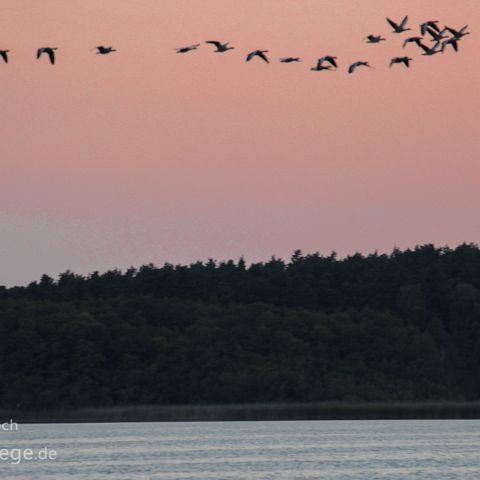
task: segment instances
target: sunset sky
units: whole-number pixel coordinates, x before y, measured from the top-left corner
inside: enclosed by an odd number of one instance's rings
[[[269,259],[272,254],[288,259],[294,249],[320,253],[388,252],[422,243],[454,246],[462,242],[480,242],[480,61],[479,48],[480,2],[476,0],[361,0],[2,0],[0,48],[12,50],[10,64],[0,64],[2,111],[0,119],[2,138],[0,189],[0,285],[26,284],[46,273],[55,276],[68,269],[81,273],[153,262],[157,264],[244,257],[249,262]],[[468,23],[470,34],[460,42],[460,50],[425,58],[416,46],[400,47],[408,34],[394,35],[384,17],[400,20],[407,13],[415,36],[420,22],[434,19],[458,29]],[[337,55],[340,67],[338,72],[310,72],[318,57],[328,54]],[[57,65],[34,59],[37,47],[59,47]],[[246,53],[257,48],[270,50],[270,66],[257,59],[245,64]],[[230,41],[236,50],[216,55],[204,40]],[[399,65],[388,68],[390,57],[406,54],[414,58],[410,71]],[[368,59],[375,69],[346,74],[349,63]],[[367,45],[361,40],[370,33],[384,35],[388,40],[378,45]],[[95,55],[95,45],[112,45],[119,51],[107,56]],[[203,42],[198,51],[177,55],[174,48]],[[279,56],[302,56],[303,64],[278,64]]]

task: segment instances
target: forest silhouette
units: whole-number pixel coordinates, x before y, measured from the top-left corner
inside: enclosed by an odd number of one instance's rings
[[[46,275],[25,287],[0,288],[0,368],[2,372],[0,407],[21,409],[142,404],[203,404],[207,403],[356,401],[361,402],[417,401],[467,401],[480,399],[480,249],[475,244],[463,244],[453,249],[424,245],[402,251],[396,249],[390,254],[351,255],[340,259],[334,254],[326,256],[295,251],[288,262],[272,257],[269,261],[249,264],[242,260],[197,262],[189,265],[146,266],[83,276],[67,271],[55,280]]]

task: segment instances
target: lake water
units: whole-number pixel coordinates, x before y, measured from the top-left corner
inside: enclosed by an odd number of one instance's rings
[[[338,480],[414,479],[423,480],[480,479],[480,421],[309,421],[166,423],[71,424],[19,425],[18,431],[0,432],[1,447],[0,475],[2,479],[74,480],[85,479],[137,480],[168,479],[208,480],[212,479],[287,480],[321,479]],[[31,449],[34,458],[19,461],[16,449]],[[55,452],[57,459],[38,459],[39,452]]]

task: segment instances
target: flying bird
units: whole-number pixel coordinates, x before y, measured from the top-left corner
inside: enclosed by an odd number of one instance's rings
[[[102,46],[98,46],[96,47],[97,51],[96,54],[100,54],[103,55],[108,54],[112,52],[117,52],[115,51],[117,50],[110,46],[108,47]]]
[[[319,58],[315,67],[310,68],[311,71],[315,71],[332,70],[332,65],[324,65],[324,60],[323,58]]]
[[[196,49],[201,45],[199,44],[194,44],[196,45],[186,46],[188,47],[177,48],[175,49],[177,53],[186,53]]]
[[[364,61],[357,61],[349,66],[348,72],[349,74],[353,74],[356,69],[361,66],[370,67],[368,68],[373,68],[368,62]]]
[[[229,42],[225,43],[222,43],[218,41],[206,41],[205,43],[214,45],[216,48],[215,53],[222,53],[235,48],[236,47],[230,46],[229,47]]]
[[[408,16],[405,16],[401,23],[399,24],[396,23],[388,18],[386,18],[387,22],[391,25],[393,29],[393,33],[402,33],[408,30],[412,30],[410,28],[406,28],[406,25],[408,21]]]
[[[328,55],[319,59],[319,62],[323,63],[326,62],[330,63],[333,67],[338,68],[337,61],[336,63],[337,57],[332,56]]]
[[[298,62],[302,62],[301,58],[299,57],[282,57],[284,58],[280,58],[280,62],[283,63],[289,63]]]
[[[426,28],[426,31],[432,38],[431,42],[432,41],[437,42],[445,38],[447,37],[443,34],[444,32],[445,31],[439,32],[430,28]]]
[[[455,52],[458,52],[458,39],[454,37],[452,37],[442,42],[442,46],[441,51],[443,54],[445,50],[448,45],[451,45]]]
[[[8,52],[11,50],[0,50],[0,55],[3,59],[5,63],[8,63]]]
[[[424,50],[423,56],[430,56],[436,54],[440,52],[439,48],[441,47],[440,41],[437,41],[435,45],[434,46],[430,48],[424,45],[422,42],[418,41],[417,44],[420,48]]]
[[[380,35],[376,36],[377,35],[369,35],[363,40],[367,40],[366,43],[372,44],[381,43],[379,42],[383,41],[387,40]]]
[[[392,65],[397,64],[403,63],[408,69],[410,65],[410,61],[414,60],[413,59],[408,57],[393,57],[390,63],[390,67],[392,67]]]
[[[265,54],[266,53],[268,53],[268,50],[256,50],[251,52],[247,55],[246,62],[247,62],[251,61],[256,55],[267,63],[269,63],[269,61]]]
[[[42,47],[37,50],[37,59],[39,59],[43,53],[47,54],[49,58],[52,65],[55,64],[55,50],[57,50],[56,46],[55,48],[49,47]]]
[[[420,26],[421,35],[424,36],[427,31],[428,27],[429,28],[436,30],[439,34],[440,33],[440,29],[437,24],[440,23],[437,21],[427,21],[423,23]]]
[[[468,28],[468,25],[466,25],[463,27],[458,31],[454,29],[447,26],[445,26],[445,30],[448,30],[453,36],[456,40],[458,40],[462,38],[464,36],[470,34],[470,32],[468,32],[464,31]]]
[[[403,44],[403,48],[405,48],[408,43],[417,43],[422,40],[423,40],[423,37],[410,37],[406,39],[405,40]]]

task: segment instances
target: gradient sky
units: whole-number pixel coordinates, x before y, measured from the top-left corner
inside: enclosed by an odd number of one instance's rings
[[[480,242],[480,64],[479,45],[480,5],[478,0],[360,0],[41,0],[2,0],[0,48],[11,48],[11,64],[0,64],[2,107],[0,122],[2,137],[0,188],[0,285],[24,284],[47,273],[54,276],[68,269],[81,273],[153,262],[157,264],[244,257],[248,261],[267,260],[272,254],[288,259],[294,249],[320,253],[387,252],[425,242],[453,246],[463,242]],[[468,23],[471,33],[460,43],[460,52],[424,58],[413,44],[402,51],[402,36],[391,34],[384,16],[400,20],[407,12],[413,24],[435,19],[458,28]],[[188,55],[175,55],[174,48],[211,39],[230,41],[237,49],[221,55],[206,45]],[[326,54],[339,56],[339,72],[309,72],[318,57]],[[35,60],[35,50],[42,46],[59,47],[57,66]],[[259,48],[269,49],[273,64],[243,61],[247,52]],[[411,69],[388,68],[389,58],[407,53],[415,58]],[[377,69],[346,75],[348,63],[368,59]],[[366,46],[361,39],[371,33],[387,35],[388,42]],[[106,56],[94,55],[93,46],[113,44],[119,52]],[[279,65],[277,58],[288,55],[303,57],[304,64]]]

